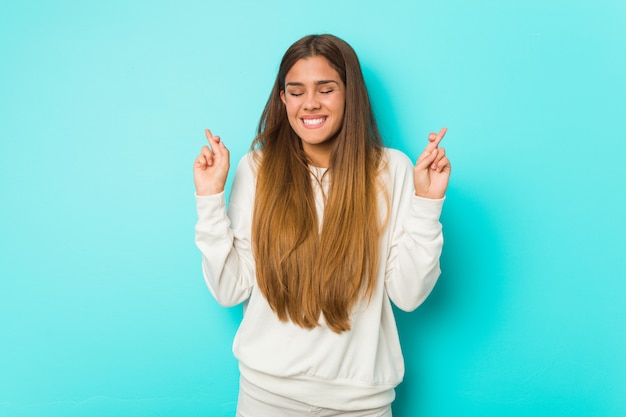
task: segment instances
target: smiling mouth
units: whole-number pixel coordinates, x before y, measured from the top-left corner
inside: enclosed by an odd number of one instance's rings
[[[326,116],[322,116],[324,117],[314,118],[303,118],[301,119],[303,124],[307,127],[318,127],[322,125],[323,125],[327,118]]]

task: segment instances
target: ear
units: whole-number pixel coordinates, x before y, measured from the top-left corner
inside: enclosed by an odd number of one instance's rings
[[[281,101],[282,101],[284,105],[286,105],[286,101],[285,94],[284,90],[282,90],[280,91],[280,95]]]

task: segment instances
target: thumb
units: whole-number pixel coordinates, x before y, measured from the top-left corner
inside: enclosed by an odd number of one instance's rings
[[[423,152],[418,159],[417,164],[416,162],[415,168],[419,170],[424,170],[428,169],[433,162],[434,162],[437,155],[437,148],[430,150],[428,149]]]

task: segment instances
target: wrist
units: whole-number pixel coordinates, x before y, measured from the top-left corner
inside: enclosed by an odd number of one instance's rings
[[[439,200],[443,199],[445,197],[445,193],[443,194],[436,194],[424,193],[424,194],[415,192],[417,193],[413,194],[417,197],[426,199]]]
[[[199,196],[209,196],[219,194],[223,192],[224,192],[224,187],[204,187],[202,188],[196,188],[196,195]]]

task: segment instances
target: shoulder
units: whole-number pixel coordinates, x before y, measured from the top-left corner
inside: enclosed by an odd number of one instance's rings
[[[384,167],[392,174],[405,173],[408,171],[412,171],[413,163],[405,153],[399,150],[392,148],[383,148],[383,161]]]
[[[387,190],[391,197],[395,195],[403,196],[404,195],[410,195],[410,191],[414,186],[413,177],[414,179],[413,163],[405,153],[399,150],[391,148],[384,148],[382,166],[379,175],[379,179]]]
[[[236,175],[245,177],[250,178],[255,178],[257,174],[261,155],[260,151],[255,150],[247,153],[239,160],[236,170]]]
[[[251,151],[244,155],[238,162],[232,184],[232,193],[231,195],[240,193],[253,194],[256,187],[256,181],[258,169],[258,162],[259,160],[257,151]]]

